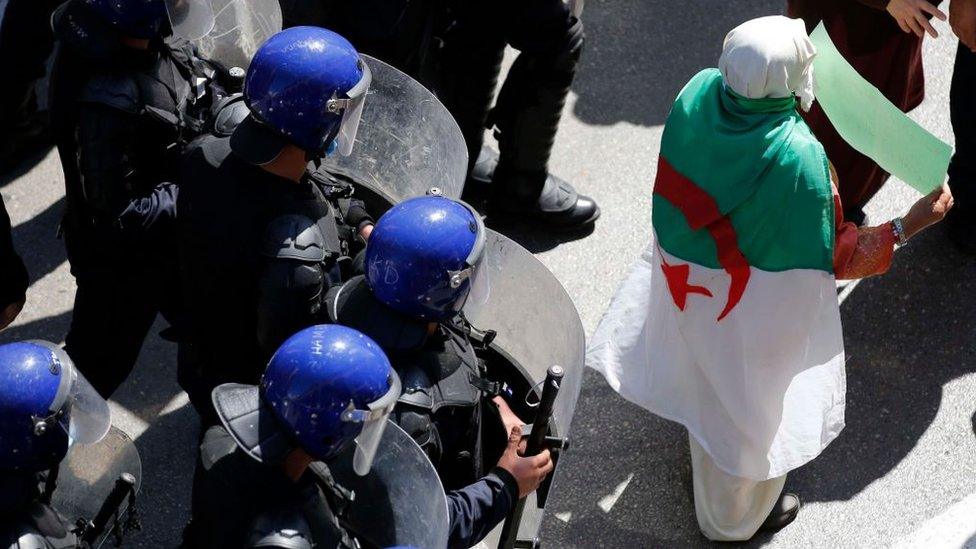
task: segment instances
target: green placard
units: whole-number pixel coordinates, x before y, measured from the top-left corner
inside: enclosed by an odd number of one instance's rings
[[[852,147],[873,160],[884,169],[925,195],[943,185],[953,149],[920,126],[884,97],[882,93],[857,73],[838,51],[821,22],[810,36],[817,49],[814,65],[817,99],[837,131]]]

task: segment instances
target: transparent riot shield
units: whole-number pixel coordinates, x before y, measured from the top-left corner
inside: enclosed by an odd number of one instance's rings
[[[87,445],[77,444],[72,447],[60,465],[55,489],[52,499],[52,505],[71,526],[87,525],[86,539],[94,547],[100,547],[112,534],[116,524],[125,524],[132,503],[141,486],[142,466],[138,451],[130,438],[119,429],[113,427],[99,443]]]
[[[201,57],[218,64],[226,70],[236,67],[246,69],[257,50],[266,40],[282,29],[282,15],[279,0],[211,0],[214,14],[214,25],[211,31],[204,37],[194,41]]]
[[[445,196],[459,198],[465,182],[468,162],[467,150],[461,130],[447,108],[426,88],[408,75],[377,59],[363,55],[372,73],[372,83],[366,101],[352,154],[348,157],[332,154],[322,162],[322,169],[377,194],[389,206],[415,196],[424,195],[431,187],[439,187]]]
[[[448,508],[444,490],[436,471],[426,455],[409,435],[389,420],[369,474],[361,477],[353,471],[353,447],[328,464],[332,475],[339,485],[356,494],[340,520],[366,548],[408,547],[427,548],[441,548],[447,545],[449,530]]]
[[[528,401],[529,408],[541,395],[541,387],[551,366],[561,366],[564,373],[550,424],[550,435],[562,439],[567,438],[580,390],[584,371],[585,333],[577,310],[572,300],[555,276],[527,250],[499,233],[489,230],[487,241],[490,294],[486,303],[467,306],[464,314],[478,331],[494,331],[496,335],[489,348],[517,368],[526,379],[530,388],[527,395],[516,390],[516,398]],[[517,532],[519,540],[532,540],[537,536],[542,520],[543,510],[533,494],[525,506]],[[498,547],[500,531],[496,530],[487,546]],[[513,407],[517,412],[523,402],[518,402]],[[558,463],[552,478],[558,476]]]

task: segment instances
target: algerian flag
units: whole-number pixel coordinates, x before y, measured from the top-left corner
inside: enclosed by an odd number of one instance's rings
[[[624,397],[660,416],[682,423],[723,470],[732,475],[759,480],[778,477],[816,457],[843,429],[845,397],[844,351],[833,268],[835,216],[827,160],[823,149],[796,111],[794,98],[748,100],[725,88],[719,71],[711,69],[699,73],[680,94],[666,122],[654,190],[652,218],[656,238],[617,292],[588,349],[587,364],[604,374],[610,385]]]

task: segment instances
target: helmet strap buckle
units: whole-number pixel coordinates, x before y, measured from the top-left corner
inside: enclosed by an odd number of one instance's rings
[[[470,266],[462,270],[456,271],[448,271],[451,289],[457,289],[462,285],[464,281],[470,279],[473,273],[473,268]]]

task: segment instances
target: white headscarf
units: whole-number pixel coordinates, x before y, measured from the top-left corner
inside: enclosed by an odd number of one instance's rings
[[[817,50],[807,35],[803,21],[780,16],[767,16],[748,21],[735,28],[726,36],[719,64],[726,85],[740,95],[754,99],[787,97],[794,95],[798,98],[804,111],[809,110],[814,99],[814,86],[813,61]]]

